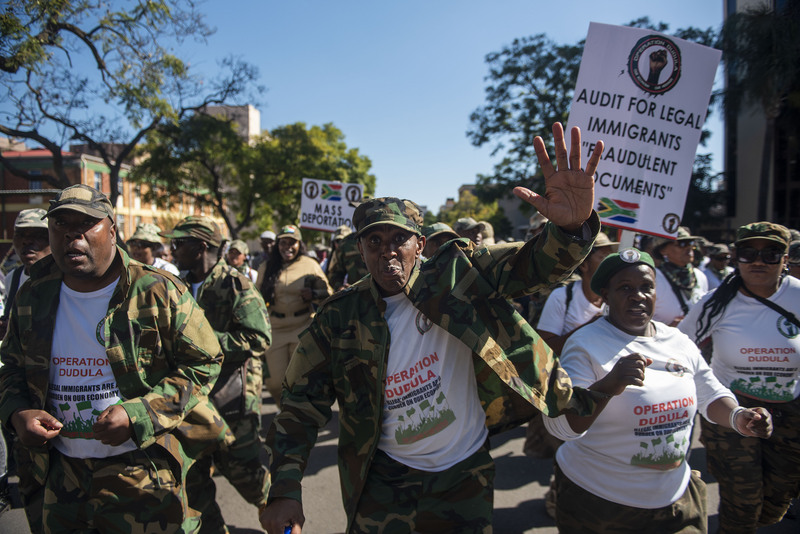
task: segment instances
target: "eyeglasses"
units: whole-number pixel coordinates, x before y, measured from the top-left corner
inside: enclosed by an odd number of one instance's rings
[[[769,247],[760,250],[752,247],[736,249],[737,261],[741,263],[750,263],[754,262],[760,257],[763,263],[772,265],[780,263],[785,253],[782,249]]]

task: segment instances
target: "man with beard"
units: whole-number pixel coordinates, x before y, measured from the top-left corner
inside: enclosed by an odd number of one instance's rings
[[[0,421],[19,436],[19,456],[27,456],[26,468],[40,493],[38,500],[25,499],[26,511],[39,515],[45,532],[196,532],[199,515],[188,507],[184,488],[186,473],[195,458],[231,440],[230,431],[207,397],[218,375],[223,354],[202,312],[178,279],[164,271],[131,260],[117,244],[117,231],[112,204],[104,194],[86,185],[74,185],[60,192],[46,213],[51,254],[31,267],[29,280],[17,293],[0,353]]]
[[[541,137],[533,142],[546,180],[546,197],[518,187],[513,192],[551,218],[540,238],[528,242],[481,247],[461,239],[446,242],[431,261],[419,262],[425,245],[420,208],[412,201],[389,197],[368,200],[357,207],[353,215],[358,247],[370,274],[327,300],[302,335],[284,378],[283,404],[267,434],[272,480],[268,505],[261,517],[262,526],[271,534],[283,533],[288,525],[298,534],[303,526],[302,474],[319,431],[331,417],[334,401],[339,407],[338,463],[349,532],[488,532],[491,528],[494,471],[487,436],[526,422],[537,409],[551,417],[566,412],[591,414],[603,393],[573,387],[550,350],[508,300],[564,279],[589,252],[599,229],[599,218],[593,210],[593,175],[603,149],[600,141],[583,171],[580,159],[580,131],[573,128],[569,158],[562,127],[554,125],[558,171],[550,161]]]

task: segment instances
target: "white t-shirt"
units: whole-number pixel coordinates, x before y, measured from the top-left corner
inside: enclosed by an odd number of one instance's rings
[[[485,413],[480,405],[470,349],[443,329],[434,324],[415,308],[404,293],[384,298],[387,307],[385,314],[391,338],[387,367],[381,435],[378,447],[395,460],[413,468],[436,472],[445,470],[470,456],[482,446],[488,434],[485,424]]]
[[[669,325],[678,317],[684,315],[679,301],[667,279],[660,269],[656,269],[656,301],[653,319]],[[698,269],[693,269],[698,282],[692,290],[690,298],[685,301],[690,310],[708,291],[708,282],[704,273]]]
[[[588,301],[582,288],[581,281],[575,281],[572,285],[572,299],[569,304],[569,308],[565,310],[567,295],[567,286],[558,287],[552,291],[544,305],[538,324],[537,329],[559,335],[564,335],[585,324],[598,315],[602,315],[605,309],[605,303],[598,307]]]
[[[653,509],[667,506],[681,497],[687,487],[691,470],[684,458],[691,445],[691,429],[695,415],[698,411],[705,416],[709,405],[720,397],[734,397],[715,377],[693,343],[677,329],[654,321],[657,333],[652,337],[638,337],[622,332],[604,318],[579,330],[568,339],[561,357],[561,363],[570,376],[574,386],[587,387],[606,375],[621,357],[637,352],[654,360],[645,372],[644,387],[628,386],[621,395],[613,397],[588,430],[581,434],[574,433],[564,415],[554,419],[544,418],[544,423],[549,432],[565,441],[556,456],[559,467],[569,479],[586,490],[609,501],[638,508]]]
[[[722,279],[718,278],[716,272],[708,266],[706,266],[699,269],[706,275],[708,286],[709,291],[718,287],[724,279],[726,277],[735,269],[729,266],[725,268],[724,273]]]
[[[179,271],[177,267],[171,263],[161,258],[154,258],[154,262],[153,262],[152,266],[166,271],[176,276],[179,276]]]
[[[104,458],[137,449],[131,439],[119,446],[108,446],[95,439],[92,426],[100,413],[108,407],[123,400],[107,357],[103,339],[102,323],[108,311],[108,305],[118,281],[114,281],[108,287],[92,292],[76,292],[62,283],[51,348],[50,381],[47,400],[48,410],[64,425],[53,444],[62,454],[77,458]]]
[[[800,330],[777,312],[756,300],[739,292],[728,304],[721,316],[717,316],[709,332],[713,337],[712,369],[721,382],[738,394],[771,403],[792,401],[800,395]],[[787,276],[783,280],[777,291],[769,299],[800,318],[800,280]],[[697,320],[704,304],[714,293],[710,293],[697,304],[680,324],[680,329],[694,340],[697,332]]]

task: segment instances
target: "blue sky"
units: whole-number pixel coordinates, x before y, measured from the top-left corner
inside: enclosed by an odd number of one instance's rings
[[[371,159],[377,180],[376,195],[410,198],[436,212],[447,197],[456,197],[459,185],[474,182],[476,173],[490,173],[493,165],[489,146],[474,148],[466,137],[470,113],[484,103],[485,56],[517,38],[542,33],[559,43],[574,43],[585,37],[590,21],[620,25],[642,16],[669,24],[671,31],[689,26],[719,28],[722,21],[722,0],[620,1],[542,1],[412,0],[404,1],[242,0],[224,2],[212,1],[200,6],[217,32],[204,47],[195,46],[188,56],[194,67],[212,69],[217,59],[233,53],[258,66],[266,91],[257,107],[261,110],[262,130],[300,121],[312,126],[332,122],[346,135],[346,143]],[[715,152],[715,167],[720,171],[722,134],[718,120],[709,123],[715,133],[708,149]]]

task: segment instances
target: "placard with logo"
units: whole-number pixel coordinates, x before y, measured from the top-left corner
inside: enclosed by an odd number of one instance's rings
[[[645,29],[591,23],[589,30],[569,116],[569,126],[579,126],[582,133],[582,159],[586,162],[598,140],[603,140],[605,148],[595,176],[595,207],[604,225],[665,237],[675,237],[679,225],[689,187],[695,154],[700,138],[721,51]]]
[[[353,230],[352,216],[355,209],[350,203],[360,203],[363,197],[363,184],[354,184],[303,178],[302,185],[300,227],[315,230],[332,232],[342,225],[349,225]]]

